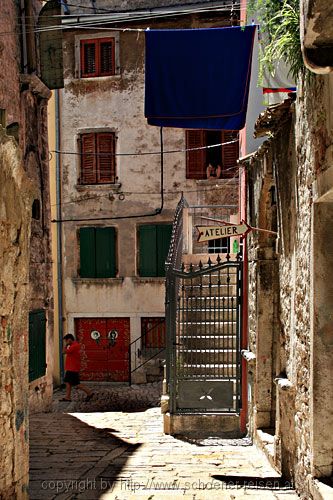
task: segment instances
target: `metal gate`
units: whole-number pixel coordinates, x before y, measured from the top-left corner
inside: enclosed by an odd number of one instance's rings
[[[242,263],[240,254],[232,261],[229,254],[223,256],[224,260],[218,256],[214,264],[209,257],[206,263],[192,264],[181,264],[181,251],[182,217],[180,209],[176,216],[171,249],[168,257],[166,278],[167,364],[167,377],[169,393],[170,412],[175,414],[184,413],[238,413],[241,407],[241,355],[240,351],[241,329]]]

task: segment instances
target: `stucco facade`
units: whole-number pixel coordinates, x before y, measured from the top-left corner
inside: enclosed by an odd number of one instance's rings
[[[144,33],[106,29],[97,32],[80,30],[64,32],[64,66],[65,84],[61,99],[61,136],[62,206],[64,316],[66,321],[64,327],[68,331],[75,332],[75,319],[80,318],[128,318],[130,323],[130,342],[141,336],[141,317],[165,317],[165,303],[164,277],[140,277],[139,261],[140,245],[139,237],[140,225],[172,224],[175,208],[183,192],[190,205],[238,203],[238,179],[222,179],[214,181],[186,179],[185,131],[169,128],[163,129],[163,142],[164,154],[162,160],[160,128],[147,125],[144,115]],[[80,184],[80,134],[114,132],[116,139],[116,180],[113,184],[87,185]],[[115,229],[116,239],[116,274],[114,278],[97,279],[80,277],[80,251],[79,230],[84,227],[111,227]],[[80,40],[113,37],[115,41],[115,56],[116,74],[112,76],[92,78],[80,78]],[[228,25],[229,19],[202,14],[185,16],[165,21],[149,20],[150,26],[171,28]],[[147,7],[165,6],[168,2],[154,2]],[[118,9],[127,7],[119,4]],[[227,187],[223,192],[221,186]]]

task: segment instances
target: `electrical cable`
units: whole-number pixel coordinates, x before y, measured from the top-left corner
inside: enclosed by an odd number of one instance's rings
[[[128,153],[85,153],[69,151],[51,150],[50,149],[50,153],[54,153],[64,155],[88,156],[91,157],[100,157],[123,156],[139,156],[156,155],[160,155],[160,152],[155,151],[153,152]],[[174,150],[170,150],[164,151],[164,154],[172,154],[200,150],[213,148],[222,146],[238,142],[239,138],[234,140],[225,142],[211,145],[198,147],[194,148],[186,148]]]

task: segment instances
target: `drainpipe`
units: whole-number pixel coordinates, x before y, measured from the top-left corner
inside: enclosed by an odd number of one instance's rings
[[[63,383],[64,371],[64,367],[62,351],[63,347],[63,281],[62,270],[63,266],[62,257],[62,219],[61,196],[61,155],[57,154],[56,157],[56,200],[57,226],[57,282],[58,304],[58,322],[59,344],[59,353],[60,375],[61,384]],[[55,92],[55,113],[56,145],[56,150],[59,151],[61,146],[60,141],[60,93],[58,89]]]
[[[26,21],[25,4],[25,0],[21,0],[20,3],[21,28],[22,32],[22,38],[23,66],[23,73],[26,74],[28,73],[28,66],[27,49],[26,28]]]

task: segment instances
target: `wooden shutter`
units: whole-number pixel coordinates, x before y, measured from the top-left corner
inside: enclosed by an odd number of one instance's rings
[[[222,143],[232,141],[236,139],[238,141],[222,146],[222,170],[221,177],[234,177],[237,172],[237,161],[239,157],[239,131],[222,131]]]
[[[85,134],[81,135],[81,171],[80,184],[93,184],[97,182],[96,171],[96,157],[95,138],[95,134],[91,133],[92,134]]]
[[[96,278],[107,278],[116,276],[116,263],[115,240],[115,228],[111,227],[107,227],[103,228],[95,228],[96,244]]]
[[[156,225],[157,232],[156,230],[157,238],[157,276],[161,276],[161,277],[165,276],[165,263],[168,253],[170,244],[172,229],[172,225]]]
[[[140,226],[139,231],[139,272],[140,276],[147,277],[153,277],[157,276],[157,259],[156,236],[156,225],[146,225],[144,226]]]
[[[97,183],[114,183],[115,181],[115,137],[113,133],[96,133],[97,153]]]
[[[46,371],[46,319],[44,310],[40,310],[38,311],[33,311],[29,313],[29,382],[30,382],[45,375]]]
[[[80,276],[84,278],[92,278],[96,277],[96,260],[95,237],[95,228],[91,227],[87,227],[83,228],[80,228]]]
[[[80,48],[81,64],[81,77],[91,77],[98,76],[97,53],[97,40],[82,40]]]
[[[191,179],[202,179],[206,178],[206,150],[204,149],[193,151],[187,151],[186,158],[186,178]],[[202,147],[206,145],[205,136],[205,130],[186,130],[186,149]]]
[[[109,39],[107,40],[101,40],[99,43],[100,70],[99,71],[100,75],[103,76],[111,75],[115,74],[114,60],[115,56],[114,45],[114,39]]]

